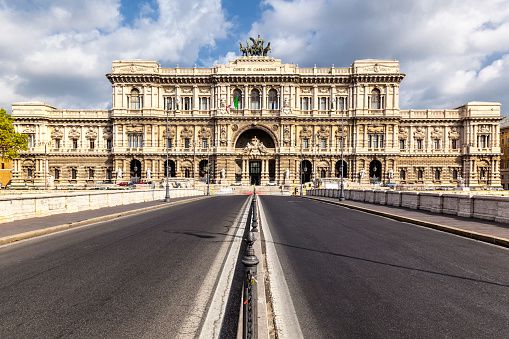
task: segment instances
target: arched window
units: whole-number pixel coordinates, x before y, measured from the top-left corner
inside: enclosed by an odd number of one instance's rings
[[[243,109],[243,102],[242,91],[238,88],[233,91],[233,108],[238,109]],[[235,103],[237,103],[237,107],[235,107]]]
[[[405,179],[406,181],[406,171],[402,169],[401,171],[400,169],[400,180],[404,181]]]
[[[129,108],[132,109],[141,109],[142,106],[141,101],[141,97],[139,92],[140,91],[135,88],[131,90],[129,101]]]
[[[381,95],[379,90],[378,89],[374,89],[371,93],[371,103],[370,108],[373,109],[380,109],[382,108],[381,101]]]
[[[268,97],[269,109],[274,110],[275,110],[279,109],[279,105],[277,91],[274,89],[270,89],[268,93]]]
[[[259,90],[255,89],[254,88],[251,92],[251,109],[254,110],[259,110],[260,108],[260,94]]]

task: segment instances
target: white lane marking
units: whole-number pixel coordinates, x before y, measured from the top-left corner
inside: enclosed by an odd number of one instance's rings
[[[219,336],[234,275],[236,264],[243,238],[242,236],[244,231],[248,215],[251,198],[248,198],[244,204],[232,227],[228,233],[232,238],[232,243],[225,242],[221,247],[204,280],[196,296],[193,308],[190,316],[188,317],[179,331],[177,338],[186,338],[195,337],[198,333],[200,324],[209,304],[208,310],[199,334],[199,338],[218,338]],[[208,302],[212,291],[214,291],[212,299]]]
[[[269,282],[275,318],[276,327],[279,338],[303,338],[303,336],[295,309],[284,275],[271,234],[264,211],[261,199],[258,199],[259,217],[265,240],[267,263],[267,267],[269,278]]]

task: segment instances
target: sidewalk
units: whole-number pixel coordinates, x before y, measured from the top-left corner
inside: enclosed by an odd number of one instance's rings
[[[43,217],[32,218],[13,221],[12,222],[0,223],[0,245],[26,239],[67,229],[91,223],[139,213],[168,206],[172,206],[178,203],[182,203],[187,200],[191,201],[204,198],[204,196],[196,197],[184,197],[171,199],[171,203],[166,203],[162,201],[155,201],[116,206],[70,213],[59,214]]]
[[[498,223],[490,221],[471,218],[466,218],[443,214],[438,214],[424,211],[374,204],[346,200],[341,202],[336,198],[306,196],[305,198],[317,200],[335,204],[346,207],[386,217],[400,221],[412,223],[422,226],[431,228],[462,236],[471,238],[505,247],[509,247],[509,224]]]

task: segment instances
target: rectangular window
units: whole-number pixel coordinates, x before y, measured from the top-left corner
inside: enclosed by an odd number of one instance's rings
[[[435,150],[439,150],[440,148],[440,139],[434,139],[433,142],[434,148]]]
[[[112,139],[107,139],[106,144],[107,142],[107,150],[111,150],[112,148]]]
[[[28,147],[31,148],[35,147],[35,134],[27,134],[28,138]]]
[[[61,145],[61,140],[60,138],[56,138],[54,141],[54,148],[56,149],[60,149]]]
[[[301,110],[307,111],[311,110],[311,97],[301,97]]]
[[[489,146],[489,135],[481,135],[479,136],[478,137],[478,147],[481,148],[488,148]]]
[[[418,150],[422,150],[423,148],[423,140],[421,139],[417,139],[416,142],[416,147]]]
[[[309,148],[309,140],[308,138],[304,138],[303,141],[303,148],[305,148],[305,149]]]
[[[170,149],[173,147],[173,142],[172,138],[168,138],[166,139],[167,141],[166,146],[169,150]]]
[[[400,150],[404,150],[406,148],[405,141],[404,139],[401,139],[399,140]]]
[[[371,148],[383,148],[384,146],[384,138],[383,134],[369,134],[368,139],[368,147]]]
[[[323,138],[320,141],[320,145],[321,149],[326,149],[327,147],[327,140]]]
[[[346,97],[338,97],[337,96],[336,101],[337,110],[342,111],[347,109],[347,102]]]
[[[28,178],[32,178],[33,174],[33,172],[32,168],[28,168],[27,171],[27,176]]]
[[[71,178],[72,180],[76,180],[77,178],[77,170],[76,168],[72,168],[71,171]]]
[[[455,150],[458,149],[458,141],[457,139],[453,139],[451,142],[451,148]]]
[[[89,168],[88,173],[88,177],[89,179],[93,179],[94,177],[94,170],[93,168]]]
[[[200,110],[208,110],[209,108],[209,98],[207,97],[200,97],[199,101],[200,103]]]
[[[174,107],[175,98],[167,96],[168,97],[164,97],[164,109],[167,110],[174,110],[175,105]]]
[[[128,147],[131,148],[139,148],[143,147],[143,135],[141,134],[129,134],[128,137]]]
[[[95,140],[90,140],[89,143],[89,147],[90,149],[94,149],[95,147]]]
[[[327,105],[328,101],[328,98],[326,97],[320,97],[319,100],[319,110],[326,110],[328,109]]]
[[[72,141],[73,145],[73,149],[77,149],[78,147],[78,139],[73,139]]]
[[[190,147],[190,140],[189,138],[185,138],[184,141],[184,147],[185,149],[189,149]]]
[[[192,97],[183,97],[182,100],[182,104],[183,110],[190,111],[188,110],[192,110]]]
[[[1,167],[1,169],[5,169],[5,163],[2,162]]]
[[[54,178],[55,180],[59,180],[60,178],[60,169],[56,168],[54,170]]]
[[[112,178],[112,170],[111,168],[107,168],[106,173],[106,178],[107,180],[111,180]]]
[[[208,148],[208,140],[207,138],[203,138],[202,141],[202,148]]]

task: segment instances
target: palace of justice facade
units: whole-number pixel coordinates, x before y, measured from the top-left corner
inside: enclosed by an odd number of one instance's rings
[[[204,180],[209,166],[212,182],[224,184],[266,184],[289,185],[322,177],[340,177],[342,172],[350,182],[366,183],[375,182],[428,186],[455,186],[459,183],[472,187],[500,187],[500,103],[470,102],[456,109],[407,110],[399,108],[399,88],[404,76],[397,61],[381,60],[356,60],[350,67],[304,68],[267,56],[242,56],[227,64],[204,68],[162,68],[156,61],[113,61],[112,70],[107,76],[112,85],[112,108],[108,110],[78,110],[60,109],[41,103],[15,103],[12,108],[16,131],[29,135],[29,149],[13,162],[13,185],[34,186],[61,185],[83,185],[103,181],[162,181],[166,172],[172,177],[186,177]]]

